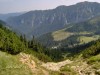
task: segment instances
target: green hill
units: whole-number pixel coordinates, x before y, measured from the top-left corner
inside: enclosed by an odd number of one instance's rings
[[[89,57],[95,55],[100,54],[100,39],[94,42],[93,43],[90,47],[86,48],[83,52],[83,56],[85,57]]]
[[[80,69],[83,69],[80,71],[84,72],[82,74],[90,73],[99,74],[100,61],[99,56],[100,58],[100,40],[95,41],[85,44],[74,46],[68,47],[70,48],[61,46],[61,48],[57,49],[50,49],[45,47],[41,44],[33,37],[33,39],[28,41],[25,37],[26,36],[20,36],[20,37],[6,27],[4,27],[6,23],[0,22],[0,75],[7,75],[5,74],[12,75],[41,75],[54,75],[71,74],[71,75],[75,74],[79,74]],[[83,36],[90,37],[90,33],[83,32],[79,32],[80,35],[75,35],[71,34],[71,36],[66,35],[67,39],[68,37],[70,41],[71,39],[71,42],[69,41],[72,45],[72,40],[76,39]],[[59,39],[59,38],[55,36],[59,36],[62,34],[62,35],[66,33],[66,29],[64,29],[59,31],[51,34],[58,39]],[[54,68],[54,65],[56,68],[58,64],[59,66],[60,71],[56,71],[55,73],[54,69],[52,69],[46,68],[49,66]],[[66,63],[61,60],[64,60],[67,59],[66,61],[68,62],[72,62],[67,65],[65,65],[68,63]],[[48,66],[46,67],[40,66],[43,64]],[[83,70],[87,67],[91,67],[87,69],[89,70]],[[48,39],[50,34],[49,33],[47,38]],[[49,64],[47,63],[43,63],[45,62],[49,62]],[[65,64],[63,67],[62,68],[63,63]],[[61,62],[57,63],[58,62],[58,61],[62,61]],[[77,67],[80,66],[81,66],[81,68]],[[62,38],[63,39],[65,39],[65,37]],[[66,42],[65,40],[62,41]],[[75,40],[73,43],[76,42]],[[61,38],[60,36],[60,40],[61,40]],[[92,71],[94,72],[89,72]],[[78,34],[77,32],[76,34]],[[65,44],[64,42],[63,44]],[[52,62],[50,62],[51,60]],[[58,33],[59,32],[61,33]],[[51,43],[52,45],[52,42]]]
[[[5,27],[5,23],[1,21],[0,22],[0,75],[41,75],[39,74],[44,75],[46,75],[50,73],[52,74],[52,75],[56,73],[56,72],[49,71],[41,67],[42,62],[52,61],[51,57],[48,56],[50,55],[45,54],[45,49],[47,48],[45,48],[34,39],[29,41],[26,40],[25,37],[21,36],[20,37],[13,32],[7,28]]]
[[[8,54],[4,52],[1,52],[0,50],[0,75],[33,75],[31,71],[32,70],[28,68],[27,65],[21,63],[20,60],[20,55],[14,55],[16,56]]]
[[[52,32],[45,34],[39,37],[38,38],[39,41],[45,45],[49,47],[54,47],[67,46],[78,45],[90,42],[96,40],[100,37],[100,16],[96,17],[95,17],[86,21],[78,23],[69,24],[66,28]]]
[[[84,21],[93,18],[91,17],[99,16],[100,14],[100,10],[98,10],[100,7],[100,3],[93,2],[89,2],[85,1],[86,2],[81,2],[73,5],[67,6],[63,5],[59,6],[54,9],[46,10],[42,10],[30,11],[26,13],[21,15],[8,18],[6,22],[17,32],[18,31],[23,34],[25,34],[29,37],[31,38],[31,35],[40,36],[47,33],[55,31],[61,29],[66,27],[64,26],[68,26],[68,24],[75,23],[83,22]]]
[[[5,27],[2,26],[2,23],[0,23],[0,50],[13,54],[16,54],[24,50],[25,46],[20,40],[20,39],[16,34],[9,30]],[[4,25],[4,24],[3,23],[3,25]]]
[[[47,61],[51,61],[51,60],[48,55],[45,54],[45,52],[46,48],[44,47],[38,42],[33,38],[32,40],[28,41],[25,36],[20,35],[22,36],[15,35],[17,34],[13,32],[6,27],[5,28],[5,24],[1,22],[0,25],[0,51],[3,51],[9,53],[13,55],[19,54],[21,52],[25,52],[30,54],[30,53],[35,55],[35,56],[41,60],[46,62]]]

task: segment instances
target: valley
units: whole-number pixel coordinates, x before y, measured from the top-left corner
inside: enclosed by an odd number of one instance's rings
[[[45,75],[63,75],[61,74],[67,75],[65,74],[74,75],[89,75],[87,74],[94,75],[99,75],[100,73],[100,68],[99,68],[100,66],[99,61],[100,61],[99,57],[100,59],[100,55],[98,55],[94,57],[88,58],[90,59],[83,60],[83,59],[79,57],[75,59],[72,61],[71,61],[68,59],[64,61],[56,63],[52,62],[50,62],[44,63],[35,58],[33,55],[29,55],[24,53],[20,53],[19,55],[15,56],[13,56],[3,52],[0,52],[0,61],[1,59],[0,66],[1,64],[0,69],[1,72],[0,73],[1,75],[5,75],[7,73],[9,75],[14,75],[15,73],[21,75],[25,74],[26,75],[40,75],[38,74]],[[9,60],[9,62],[5,62],[8,60]],[[92,62],[91,64],[87,62]],[[94,64],[95,62],[95,66]],[[96,62],[97,61],[99,62]],[[11,70],[13,71],[10,71]],[[26,71],[28,72],[25,72]]]
[[[62,46],[66,44],[67,45],[69,45],[74,44],[72,45],[77,44],[78,44],[78,45],[82,43],[82,44],[86,43],[99,39],[100,33],[99,35],[99,31],[100,23],[99,24],[100,20],[99,17],[97,17],[90,19],[90,20],[78,23],[70,24],[69,23],[68,27],[66,27],[63,29],[62,29],[52,32],[45,34],[39,37],[38,38],[39,41],[43,44],[47,46],[48,46],[49,43],[49,47],[51,47],[55,45],[56,46],[58,46],[60,44]],[[45,37],[45,41],[43,40]],[[50,43],[53,42],[52,44]]]
[[[43,10],[30,11],[26,13],[19,16],[11,17],[6,20],[6,24],[7,22],[9,26],[11,26],[15,31],[16,29],[16,33],[18,31],[23,34],[24,34],[29,38],[31,38],[32,35],[36,36],[37,37],[38,37],[44,34],[58,30],[66,27],[70,25],[67,24],[71,24],[83,22],[95,17],[99,16],[100,14],[100,10],[97,10],[100,8],[100,4],[95,2],[94,3],[92,2],[85,1],[87,2],[81,2],[74,5],[68,6],[64,6],[64,5],[56,7],[57,8],[49,10],[45,10],[41,11]]]
[[[98,2],[93,2],[83,1],[85,2],[80,2],[69,6],[61,5],[53,9],[41,10],[36,10],[24,12],[14,13],[0,14],[0,75],[100,75],[100,9],[100,3]]]

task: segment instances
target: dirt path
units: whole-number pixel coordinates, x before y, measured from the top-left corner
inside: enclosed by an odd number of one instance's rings
[[[45,74],[43,75],[49,75],[48,71],[44,70],[41,71]]]
[[[89,74],[90,75],[95,75],[95,71],[91,66],[86,63],[88,62],[78,61],[73,61],[67,60],[60,62],[56,63],[52,62],[42,63],[42,65],[38,66],[37,65],[33,59],[32,59],[30,55],[24,53],[20,53],[20,57],[21,55],[20,60],[23,64],[26,64],[32,71],[34,75],[41,75],[39,74],[44,75],[51,75],[49,73],[46,69],[51,70],[52,71],[60,71],[60,68],[68,64],[70,64],[70,68],[75,71],[78,75],[87,75],[88,72]],[[42,67],[47,68],[45,69],[42,68]]]
[[[27,65],[32,71],[32,73],[35,69],[36,70],[35,68],[36,66],[35,62],[31,59],[30,55],[24,53],[20,53],[21,57],[20,60],[22,63]]]
[[[40,66],[42,66],[48,69],[49,70],[55,71],[59,71],[61,67],[67,65],[65,64],[69,64],[73,62],[69,60],[67,60],[60,62],[56,63],[52,62],[44,63]]]
[[[91,65],[87,64],[87,62],[84,61],[78,61],[76,62],[74,61],[70,67],[71,67],[71,69],[73,69],[76,73],[80,75],[95,75],[95,70],[92,67]],[[74,63],[76,63],[74,64]],[[73,64],[74,64],[74,65]],[[75,65],[76,64],[76,65]]]
[[[60,71],[60,68],[68,64],[71,64],[69,65],[71,66],[68,65],[69,67],[79,75],[91,75],[95,75],[95,71],[91,66],[86,63],[88,62],[78,61],[74,61],[66,60],[61,62],[55,63],[53,62],[43,63],[42,66],[49,70],[54,71]],[[88,73],[89,74],[87,74],[87,73]]]
[[[49,72],[39,67],[37,67],[36,63],[35,63],[33,59],[32,61],[32,57],[31,59],[30,55],[24,53],[20,53],[20,57],[21,55],[20,60],[23,64],[25,64],[32,70],[33,74],[34,75],[42,74],[43,75],[49,75]]]
[[[38,68],[37,70],[37,66],[35,62],[34,63],[34,59],[33,61],[31,57],[30,56],[30,55],[24,53],[20,53],[20,57],[21,55],[20,60],[23,64],[25,64],[31,69],[33,73],[38,72],[40,69],[42,71],[44,75],[49,75],[49,72],[45,70],[42,68],[38,67]],[[69,60],[66,60],[61,62],[55,63],[53,62],[43,63],[41,66],[49,70],[54,71],[59,71],[61,67],[67,65],[65,64],[69,64],[73,62]]]

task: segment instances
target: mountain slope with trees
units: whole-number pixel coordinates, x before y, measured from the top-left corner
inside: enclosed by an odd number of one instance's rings
[[[100,16],[95,17],[93,18],[83,22],[70,24],[67,26],[70,26],[63,29],[49,33],[43,35],[39,37],[38,38],[39,41],[43,44],[49,47],[52,47],[56,46],[57,47],[61,45],[61,46],[65,46],[63,45],[67,46],[70,45],[68,46],[73,45],[74,47],[75,43],[77,45],[86,43],[99,39],[100,35]],[[61,40],[56,40],[56,39],[60,39]]]
[[[50,61],[59,61],[63,58],[61,57],[63,56],[59,55],[60,51],[58,53],[57,50],[52,50],[47,48],[38,42],[34,37],[34,35],[32,39],[33,40],[27,40],[25,36],[25,35],[18,36],[18,35],[10,30],[6,27],[5,26],[5,25],[1,20],[0,25],[0,51],[3,51],[9,53],[13,55],[19,54],[20,52],[24,52],[30,54],[32,54],[40,60],[45,62]],[[56,53],[56,55],[53,54]]]
[[[78,23],[92,18],[96,16],[100,15],[100,10],[97,10],[100,8],[100,4],[95,2],[81,2],[74,5],[68,6],[60,6],[54,9],[48,10],[41,10],[31,11],[26,13],[19,16],[13,17],[8,19],[6,22],[14,29],[21,32],[21,33],[26,35],[28,37],[32,37],[32,35],[37,36],[41,36],[39,35],[45,34],[49,32],[55,31],[61,29],[65,27],[69,24],[74,23]]]
[[[21,35],[20,37],[18,36],[13,32],[5,27],[4,22],[0,21],[0,58],[0,69],[1,67],[0,71],[1,71],[0,74],[6,75],[5,74],[7,73],[11,75],[14,75],[15,72],[19,72],[16,74],[20,74],[33,75],[40,74],[40,73],[44,75],[49,74],[47,75],[51,75],[55,74],[57,75],[68,74],[85,74],[87,73],[92,74],[90,73],[96,74],[100,74],[99,70],[100,68],[100,63],[99,65],[100,59],[99,60],[100,54],[100,40],[94,41],[87,44],[85,44],[78,46],[72,47],[70,48],[64,47],[57,49],[50,49],[45,47],[41,44],[33,37],[33,39],[29,41],[25,38],[27,37]],[[64,64],[63,68],[62,66],[59,68],[60,72],[58,72],[50,71],[49,68],[43,69],[46,67],[42,68],[41,65],[42,64],[41,62],[56,61],[54,62],[65,60],[63,59],[67,59],[66,61],[69,62],[68,60],[68,57],[71,61],[72,62],[67,65],[65,62],[66,66]],[[33,59],[35,61],[34,66],[38,67],[36,69],[35,67],[36,71],[34,72],[33,68],[34,67],[30,67],[33,65]],[[53,62],[51,63],[49,62],[49,64],[43,63],[46,64],[48,66],[52,64],[54,64]],[[86,70],[85,69],[84,71],[85,67],[89,67]],[[23,54],[23,52],[26,53],[28,54]],[[61,65],[62,62],[59,62],[60,64]],[[58,63],[54,63],[56,64],[59,65]],[[81,66],[81,68],[77,67],[80,66]],[[35,64],[36,61],[37,62],[36,65]],[[5,51],[3,52],[1,52],[1,51]],[[40,60],[37,60],[38,58]],[[6,61],[9,60],[9,62]],[[27,66],[27,68],[24,67]],[[11,70],[12,67],[13,70]],[[17,69],[17,70],[15,69],[16,67]],[[27,73],[25,72],[26,70],[27,72]],[[6,52],[8,53],[3,53]],[[11,54],[6,54],[9,53]],[[27,63],[26,61],[27,58]],[[35,59],[36,57],[37,59]],[[69,68],[68,66],[69,64]],[[10,69],[8,69],[9,67]],[[32,73],[36,73],[34,74]],[[15,64],[17,65],[14,65]],[[55,66],[56,68],[56,65]]]
[[[16,54],[24,50],[25,46],[20,40],[20,38],[14,33],[2,25],[6,25],[1,21],[0,24],[0,50],[13,54]],[[2,24],[2,23],[3,23],[4,24]]]

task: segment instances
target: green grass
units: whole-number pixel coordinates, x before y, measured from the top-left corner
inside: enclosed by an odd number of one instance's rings
[[[82,32],[76,33],[82,35],[85,34],[83,35],[90,34],[94,34],[91,32],[84,31]]]
[[[100,61],[100,53],[99,55],[91,57],[89,60],[91,62],[93,62]]]
[[[98,22],[100,21],[100,17],[97,17],[89,21],[90,24],[94,25]]]
[[[50,71],[49,69],[49,74],[52,75],[61,75],[60,72],[54,71]]]
[[[65,39],[71,36],[72,35],[74,34],[70,32],[66,32],[65,30],[67,29],[61,29],[63,30],[59,30],[52,33],[52,35],[54,39],[54,41],[60,41]]]
[[[0,50],[0,75],[44,75],[45,74],[42,70],[48,71],[47,72],[48,74],[53,75],[60,75],[59,72],[55,72],[51,71],[48,70],[43,68],[44,67],[41,67],[42,62],[38,60],[38,59],[33,56],[35,55],[30,54],[31,61],[32,60],[34,60],[36,65],[36,70],[32,72],[32,71],[29,67],[29,65],[28,67],[25,63],[24,65],[20,60],[21,56],[20,54],[16,55],[11,55],[5,52],[1,52]]]
[[[66,29],[67,28],[63,29],[53,32],[52,35],[54,39],[54,41],[60,41],[64,40],[73,35],[85,35],[94,34],[91,32],[85,32],[87,31],[81,32],[74,32],[76,33],[72,32],[74,33],[70,32],[67,32]],[[100,37],[100,36],[96,35],[91,37],[85,36],[81,36],[77,39],[79,40],[79,38],[82,45],[84,43],[82,42],[87,43],[91,41],[96,40]]]
[[[96,73],[96,75],[100,75],[100,71],[98,71],[96,70],[100,70],[100,54],[95,56],[94,56],[88,59],[88,64],[92,65],[92,67],[97,71],[95,71]]]
[[[96,35],[91,37],[87,36],[81,36],[76,40],[80,41],[80,44],[86,43],[96,40],[100,37],[99,35]]]
[[[71,65],[67,65],[63,67],[59,70],[64,74],[73,75],[77,75],[75,71],[71,68]]]
[[[19,59],[20,58],[19,55],[17,55],[13,56],[4,52],[1,52],[0,50],[0,75],[32,75],[32,73],[30,69],[25,65],[20,62]]]

